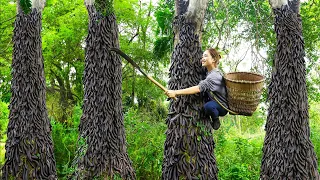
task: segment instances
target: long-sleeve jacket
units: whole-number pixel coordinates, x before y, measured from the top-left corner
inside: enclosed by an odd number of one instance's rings
[[[208,73],[206,79],[202,80],[199,84],[200,92],[209,92],[210,91],[214,93],[218,100],[221,104],[228,108],[227,93],[224,79],[222,74],[218,69],[214,69],[209,72]]]

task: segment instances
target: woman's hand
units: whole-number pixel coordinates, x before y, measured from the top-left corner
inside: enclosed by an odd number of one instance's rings
[[[168,90],[164,93],[170,98],[176,99],[176,96],[179,95],[186,95],[195,94],[200,92],[200,90],[199,86],[195,86],[188,88],[184,89],[174,90]]]
[[[170,98],[175,98],[176,96],[177,95],[175,90],[169,90],[164,93]]]

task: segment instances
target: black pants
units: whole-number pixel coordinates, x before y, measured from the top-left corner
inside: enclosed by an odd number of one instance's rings
[[[227,110],[226,110],[220,105],[215,101],[213,100],[206,102],[204,106],[204,108],[206,115],[211,116],[211,118],[218,118],[220,116],[224,116],[228,113]]]

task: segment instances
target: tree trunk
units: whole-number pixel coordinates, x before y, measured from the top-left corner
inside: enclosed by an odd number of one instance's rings
[[[62,112],[62,114],[60,114],[57,120],[60,122],[64,122],[63,123],[67,122],[67,114],[68,102],[66,90],[64,80],[59,75],[55,74],[56,79],[58,83],[59,89],[59,94],[60,96],[59,100],[59,104],[61,108]]]
[[[2,170],[2,179],[57,179],[53,147],[53,142],[51,136],[51,127],[46,108],[45,81],[43,60],[41,43],[41,20],[44,1],[37,1],[38,5],[34,2],[28,6],[21,6],[17,0],[18,11],[16,16],[14,34],[13,38],[14,46],[12,65],[12,82],[11,90],[12,94],[9,109],[10,109],[9,122],[7,131],[6,152],[6,160]]]
[[[60,87],[56,90],[59,92],[60,99],[59,97],[59,104],[62,110],[58,112],[59,116],[56,117],[58,121],[63,123],[67,122],[68,116],[68,109],[72,108],[76,103],[75,98],[74,100],[73,94],[71,89],[70,80],[69,73],[70,75],[70,70],[69,63],[67,68],[63,70],[59,64],[54,64],[57,69],[58,73],[51,69],[50,68],[51,75],[52,73],[55,78],[51,83],[51,88],[54,93],[56,84],[55,83],[55,79],[58,83],[57,87]]]
[[[212,128],[208,118],[204,117],[202,112],[203,102],[198,95],[189,95],[187,96],[179,96],[177,101],[171,101],[170,104],[168,117],[166,121],[168,128],[166,132],[166,140],[164,146],[164,157],[162,178],[166,180],[183,179],[217,179],[217,173],[218,171],[214,154],[214,141],[212,135]],[[174,21],[175,37],[175,44],[174,51],[171,58],[169,89],[175,90],[190,87],[198,84],[202,78],[202,69],[200,61],[202,56],[201,43],[201,28],[205,12],[207,5],[207,1],[200,0],[176,0],[176,16]]]
[[[130,160],[127,154],[126,145],[124,123],[123,125],[122,102],[121,98],[122,90],[122,69],[120,56],[107,50],[112,47],[119,48],[118,29],[115,15],[111,12],[105,15],[96,9],[112,9],[112,1],[106,1],[104,8],[100,7],[98,2],[94,4],[90,1],[86,1],[87,8],[89,15],[89,32],[86,41],[86,51],[84,81],[84,97],[83,112],[79,128],[80,134],[79,136],[80,140],[79,154],[77,155],[76,160],[78,166],[75,176],[82,179],[92,179],[96,177],[101,177],[113,179],[113,176],[120,175],[122,179],[135,179],[135,174]]]
[[[275,56],[275,61],[271,82],[269,86],[269,98],[270,104],[266,127],[266,134],[264,142],[260,177],[264,180],[275,179],[302,179],[319,180],[317,160],[310,138],[309,118],[308,109],[308,103],[306,85],[306,74],[304,56],[305,56],[303,39],[302,34],[302,29],[301,18],[299,14],[299,0],[288,1],[279,0],[269,0],[275,15],[275,31],[277,35],[277,50]]]

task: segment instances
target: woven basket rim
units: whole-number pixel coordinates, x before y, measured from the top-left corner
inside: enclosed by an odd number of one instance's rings
[[[265,80],[264,76],[260,74],[251,72],[247,72],[241,71],[243,72],[234,72],[226,73],[224,76],[225,79],[231,82],[246,84],[254,84],[264,82]],[[227,76],[225,75],[232,74],[240,74],[238,73],[250,74],[255,75],[261,77],[262,77],[262,79],[257,81],[248,81],[240,80],[242,81],[237,80],[233,80],[225,77]]]

